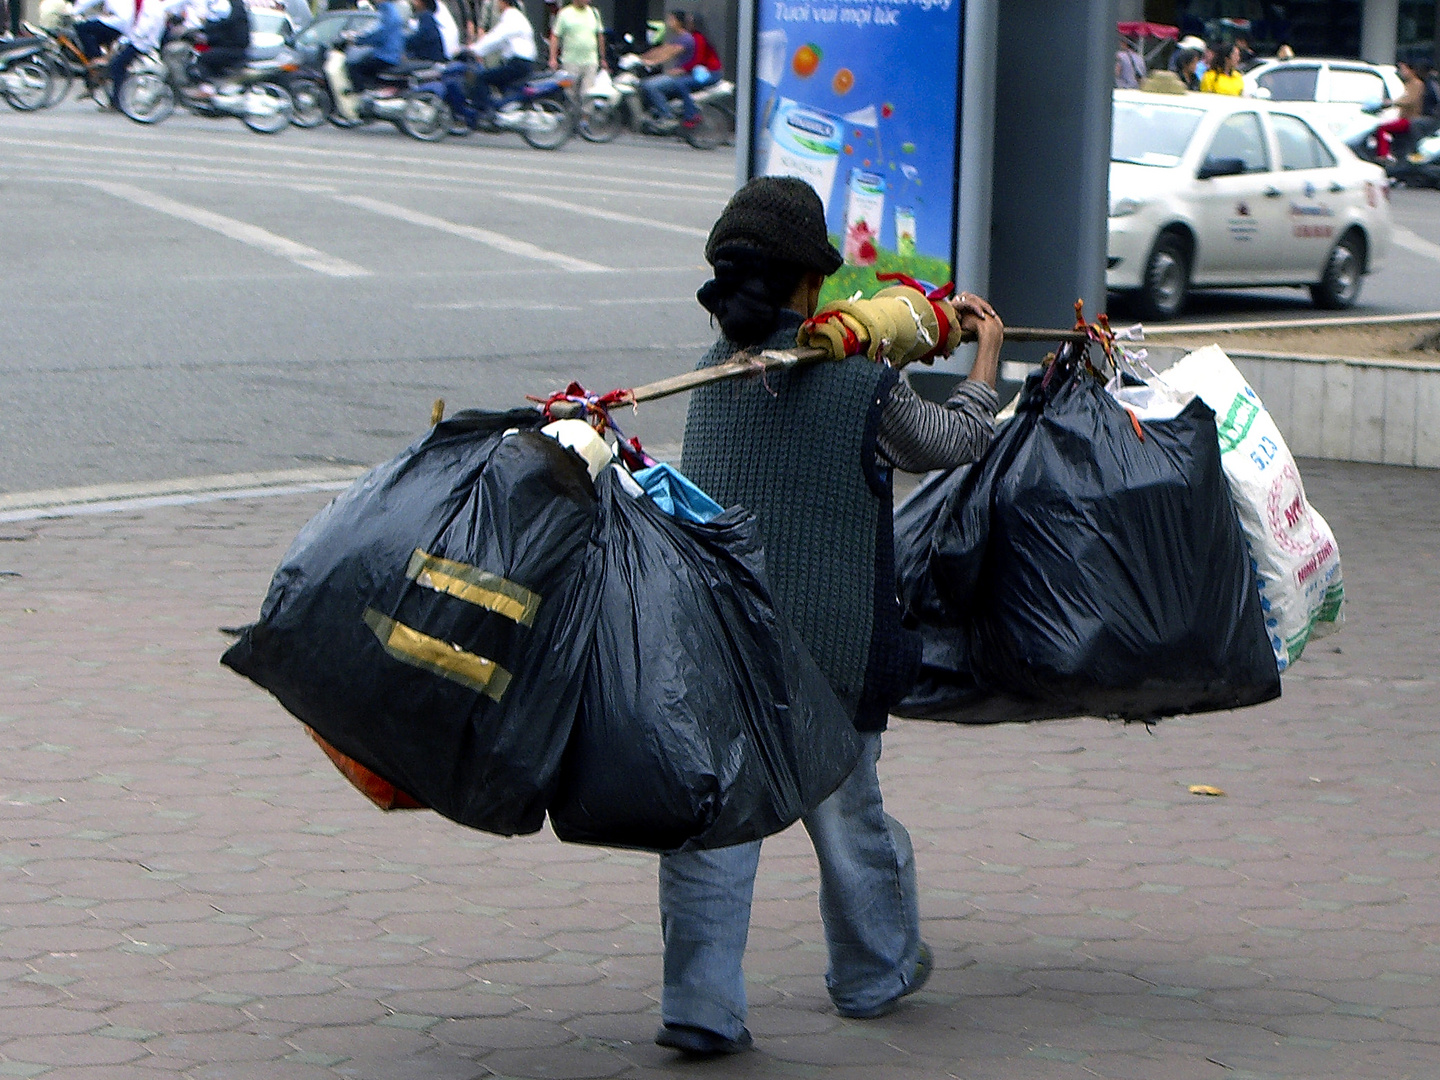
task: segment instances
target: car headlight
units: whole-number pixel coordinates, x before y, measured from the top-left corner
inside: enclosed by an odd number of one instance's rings
[[[1129,216],[1138,212],[1144,205],[1144,201],[1126,197],[1112,203],[1109,210],[1109,217],[1116,218]]]

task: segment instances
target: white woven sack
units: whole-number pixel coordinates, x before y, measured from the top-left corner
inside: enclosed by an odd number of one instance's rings
[[[1343,583],[1338,547],[1327,523],[1307,502],[1298,469],[1278,429],[1260,399],[1222,349],[1214,344],[1191,353],[1160,375],[1172,389],[1197,393],[1216,413],[1222,464],[1249,547],[1267,625],[1280,671],[1298,659],[1311,638],[1333,630],[1342,619]]]

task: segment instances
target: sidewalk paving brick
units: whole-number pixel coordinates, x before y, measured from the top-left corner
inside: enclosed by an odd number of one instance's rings
[[[815,860],[798,828],[765,844],[747,966],[757,1053],[694,1067],[655,1046],[661,959],[653,856],[560,844],[550,833],[509,840],[467,830],[427,813],[379,813],[352,790],[274,700],[219,666],[220,628],[253,620],[275,562],[323,497],[309,494],[0,526],[0,1077],[221,1080],[744,1077],[1180,1080],[1434,1080],[1440,1066],[1440,473],[1306,462],[1307,489],[1340,538],[1349,602],[1344,632],[1319,641],[1285,677],[1283,699],[1254,709],[1128,726],[1091,719],[982,728],[895,721],[881,766],[889,809],[911,827],[921,876],[924,931],[937,957],[932,982],[890,1018],[868,1022],[839,1019],[825,996]],[[1192,782],[1224,788],[1222,799],[1189,795]]]

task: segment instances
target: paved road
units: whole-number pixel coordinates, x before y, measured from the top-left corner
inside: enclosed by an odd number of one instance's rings
[[[0,133],[0,253],[5,269],[0,437],[9,449],[0,463],[0,491],[381,459],[423,427],[435,396],[459,405],[512,406],[527,393],[546,393],[576,378],[599,391],[685,370],[713,336],[692,294],[706,276],[701,252],[707,229],[730,191],[730,156],[665,142],[535,152],[511,136],[422,145],[383,125],[356,132],[290,130],[274,138],[252,135],[237,123],[177,118],[154,130],[71,102],[50,113],[4,115]],[[661,446],[678,441],[683,404],[647,407],[643,431]]]
[[[576,142],[554,155],[531,151],[510,135],[422,145],[384,125],[353,132],[291,129],[274,138],[252,135],[237,122],[178,116],[151,130],[75,101],[36,115],[0,111],[0,324],[7,335],[0,363],[0,492],[331,464],[370,463],[388,456],[424,425],[435,396],[456,406],[507,406],[578,379],[594,390],[636,384],[686,369],[713,333],[692,295],[705,276],[702,239],[731,189],[732,155],[651,140],[598,147]],[[1401,192],[1396,217],[1435,251],[1397,250],[1388,270],[1366,284],[1363,311],[1439,308],[1440,192]],[[1274,290],[1197,301],[1200,315],[1312,313],[1301,293]],[[678,443],[684,405],[679,401],[649,405],[630,425],[664,456]]]
[[[915,835],[924,934],[938,958],[931,984],[889,1019],[842,1021],[826,999],[814,856],[798,827],[765,845],[747,965],[757,1052],[735,1061],[688,1067],[652,1045],[661,974],[654,856],[560,844],[548,833],[509,842],[420,813],[380,814],[347,786],[295,723],[266,695],[216,664],[223,642],[213,628],[253,619],[272,566],[322,496],[310,495],[0,526],[0,1076],[76,1080],[471,1080],[490,1077],[795,1080],[1433,1080],[1440,1072],[1440,785],[1435,595],[1440,595],[1440,472],[1310,462],[1306,488],[1334,526],[1345,561],[1349,623],[1286,673],[1283,698],[1254,709],[1126,727],[1093,719],[979,729],[898,721],[880,763],[889,807]],[[1223,799],[1188,794],[1194,783],[1223,788]]]

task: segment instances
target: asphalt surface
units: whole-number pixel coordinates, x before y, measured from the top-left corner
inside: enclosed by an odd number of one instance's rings
[[[0,111],[0,443],[0,492],[326,465],[367,465],[388,456],[424,427],[436,396],[451,406],[508,407],[576,380],[599,392],[687,370],[714,333],[692,296],[705,277],[703,239],[732,187],[732,151],[698,152],[675,140],[623,141],[603,148],[575,140],[556,154],[528,150],[516,136],[478,137],[425,146],[382,124],[356,131],[290,129],[272,138],[249,133],[238,121],[177,116],[152,129],[73,100],[34,115]],[[1396,192],[1395,219],[1416,242],[1395,250],[1385,270],[1367,281],[1358,312],[1440,309],[1440,191]],[[1199,297],[1186,319],[1314,314],[1302,290],[1261,290]],[[683,399],[647,405],[625,424],[662,457],[673,455],[683,422]]]

